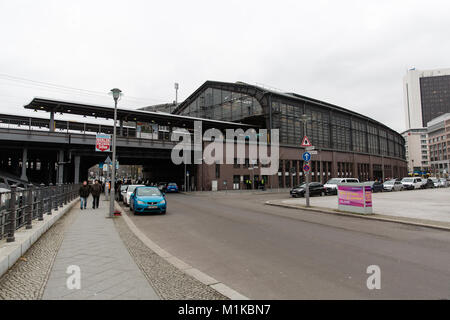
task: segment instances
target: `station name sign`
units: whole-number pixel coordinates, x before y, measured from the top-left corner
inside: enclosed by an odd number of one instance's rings
[[[96,137],[96,147],[95,151],[100,152],[110,152],[111,150],[111,135],[105,134],[97,134]]]

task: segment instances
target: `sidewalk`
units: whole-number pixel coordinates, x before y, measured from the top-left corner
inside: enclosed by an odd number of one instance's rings
[[[100,207],[94,211],[91,207],[93,198],[89,198],[87,210],[81,210],[78,206],[73,208],[76,217],[74,222],[69,226],[60,249],[57,255],[44,291],[43,299],[65,299],[89,300],[134,299],[157,300],[158,296],[132,258],[119,236],[112,219],[106,218],[109,203],[100,199]],[[66,280],[74,274],[65,272],[70,265],[80,267],[81,289],[67,289]]]

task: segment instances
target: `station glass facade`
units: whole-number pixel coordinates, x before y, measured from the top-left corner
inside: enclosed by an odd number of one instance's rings
[[[280,132],[280,145],[291,146],[300,146],[304,131],[303,123],[300,119],[303,114],[308,115],[309,120],[306,126],[306,134],[315,146],[320,149],[362,153],[405,159],[404,140],[400,134],[371,119],[344,109],[319,101],[310,99],[293,94],[282,94],[275,92],[270,92],[270,100],[264,96],[264,89],[250,85],[236,84],[233,91],[233,83],[220,83],[208,81],[195,93],[184,102],[180,106],[176,113],[189,116],[217,120],[247,122],[252,118],[262,118],[266,128],[278,128]],[[220,84],[226,84],[227,90],[224,90]]]

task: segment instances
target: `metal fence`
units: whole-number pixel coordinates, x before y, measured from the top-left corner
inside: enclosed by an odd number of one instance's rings
[[[0,193],[0,239],[6,238],[7,243],[15,241],[14,235],[16,230],[23,227],[30,230],[32,227],[32,221],[36,219],[42,221],[45,214],[50,215],[59,208],[75,199],[78,195],[79,184],[62,184],[45,186],[44,184],[37,186],[29,184],[26,189],[12,185],[11,190]]]

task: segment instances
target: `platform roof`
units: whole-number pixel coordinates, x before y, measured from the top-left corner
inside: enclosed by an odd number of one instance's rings
[[[153,123],[175,127],[182,127],[193,128],[195,121],[202,121],[203,128],[215,128],[219,129],[234,128],[254,128],[254,125],[239,123],[184,116],[160,112],[156,112],[140,110],[117,108],[117,120],[134,121]],[[113,119],[114,115],[114,108],[105,106],[87,104],[44,98],[36,97],[28,104],[24,106],[25,109],[40,110],[42,111],[85,116],[109,119]]]

